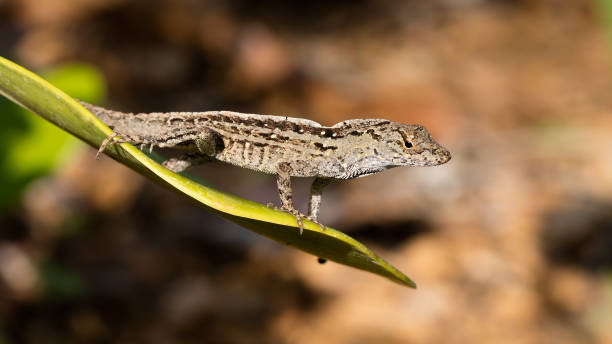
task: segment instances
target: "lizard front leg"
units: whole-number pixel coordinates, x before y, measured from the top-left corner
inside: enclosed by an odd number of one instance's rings
[[[322,189],[333,181],[329,178],[316,178],[313,182],[311,186],[310,192],[309,207],[309,219],[316,221],[318,220],[322,196]]]
[[[325,227],[318,222],[318,217],[320,209],[321,202],[322,196],[322,189],[333,181],[329,178],[316,178],[313,182],[311,186],[309,202],[309,210],[308,217],[310,220],[319,224],[324,231]],[[319,257],[317,261],[322,264],[326,263],[326,259]]]
[[[215,161],[214,157],[222,142],[217,133],[207,128],[202,128],[194,142],[195,146],[197,147],[198,153],[188,153],[176,158],[169,159],[163,162],[163,166],[177,173],[186,170],[187,168],[205,163]]]
[[[276,168],[277,172],[277,185],[281,202],[281,207],[280,209],[289,213],[295,217],[298,226],[300,230],[300,234],[304,233],[303,232],[303,225],[302,218],[304,217],[299,211],[294,208],[292,198],[291,175],[290,177],[291,167],[289,163],[279,163]]]
[[[295,217],[301,234],[303,233],[303,219],[306,218],[324,228],[324,225],[318,222],[316,218],[304,215],[294,208],[293,203],[291,181],[291,174],[292,168],[290,163],[283,162],[277,165],[277,185],[281,202],[281,206],[280,210],[288,212]],[[321,188],[327,184],[321,181]],[[320,188],[319,193],[320,195]]]

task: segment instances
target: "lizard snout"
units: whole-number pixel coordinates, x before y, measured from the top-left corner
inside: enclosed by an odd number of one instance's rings
[[[440,146],[436,149],[435,153],[439,158],[439,164],[443,164],[451,160],[451,156],[452,158],[450,151],[445,148],[441,146]]]

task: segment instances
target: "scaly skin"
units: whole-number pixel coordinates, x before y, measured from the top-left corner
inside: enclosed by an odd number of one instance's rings
[[[326,128],[317,122],[298,118],[220,111],[135,114],[109,110],[82,102],[80,103],[114,131],[100,148],[101,153],[108,143],[118,137],[120,142],[127,142],[152,149],[156,147],[172,147],[185,149],[188,153],[179,158],[166,160],[163,165],[177,173],[195,165],[216,160],[267,173],[276,174],[282,209],[294,215],[302,232],[302,217],[316,222],[320,208],[322,188],[334,179],[350,179],[375,173],[399,166],[433,166],[443,164],[451,159],[450,152],[433,140],[427,130],[419,125],[408,125],[381,119],[351,119]],[[308,217],[293,208],[291,182],[291,177],[316,177],[311,187]]]

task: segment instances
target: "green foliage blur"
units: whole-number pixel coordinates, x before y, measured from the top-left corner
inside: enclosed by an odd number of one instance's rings
[[[0,213],[6,210],[18,200],[22,191],[28,183],[51,172],[83,145],[78,139],[32,113],[13,103],[0,95]],[[105,84],[102,74],[92,66],[81,63],[69,63],[40,74],[48,81],[71,96],[89,102],[97,102],[105,95]]]
[[[604,29],[607,33],[608,39],[609,44],[612,44],[612,1],[608,0],[595,0],[596,4],[598,8],[598,14],[601,19]]]

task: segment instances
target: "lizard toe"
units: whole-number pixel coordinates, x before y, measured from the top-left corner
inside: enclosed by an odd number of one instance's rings
[[[100,146],[96,154],[96,160],[99,160],[101,155],[105,150],[108,147],[115,144],[128,143],[131,141],[120,134],[116,132],[112,132],[109,136],[106,137]]]
[[[314,223],[318,225],[321,229],[323,231],[325,230],[326,226],[317,220],[317,218],[313,216],[306,216],[305,218]]]
[[[281,207],[280,210],[288,213],[292,215],[296,220],[296,222],[299,228],[300,234],[301,236],[303,233],[303,219],[307,217],[295,209],[287,207]]]

